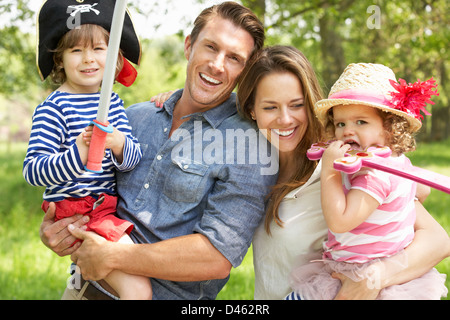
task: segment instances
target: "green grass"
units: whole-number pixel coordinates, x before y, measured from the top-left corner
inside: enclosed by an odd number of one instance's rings
[[[42,198],[43,189],[30,186],[25,182],[22,176],[22,164],[25,153],[26,145],[22,144],[13,145],[9,149],[5,144],[0,144],[0,282],[0,300],[11,299],[23,300],[36,299],[50,300],[60,299],[67,280],[70,261],[68,257],[61,258],[54,254],[41,243],[39,236],[39,228],[43,215],[40,205]],[[254,285],[253,263],[252,250],[249,250],[241,266],[232,270],[230,280],[219,294],[218,299],[238,300],[243,299],[253,299]],[[417,151],[409,155],[412,160],[413,164],[450,176],[450,141],[432,144],[420,145]],[[425,206],[428,210],[445,229],[450,233],[450,217],[448,213],[450,206],[450,195],[433,189],[431,194],[426,201]],[[440,272],[450,275],[450,259],[446,259],[437,266]],[[446,286],[450,288],[449,278]]]
[[[439,173],[450,177],[450,140],[438,143],[419,144],[416,151],[408,155],[413,165]],[[429,197],[425,201],[424,206],[429,212],[444,228],[450,235],[450,195],[435,189],[432,189]],[[447,288],[450,288],[450,258],[447,258],[435,267],[441,272],[447,275],[446,284]],[[447,297],[447,300],[450,300],[450,292]]]
[[[39,237],[39,228],[43,215],[40,205],[42,201],[43,188],[38,188],[30,186],[25,182],[22,176],[22,165],[26,148],[26,144],[18,144],[8,148],[4,145],[0,145],[0,200],[0,220],[0,299],[58,299],[64,290],[65,282],[68,277],[66,272],[70,264],[69,257],[61,258],[54,254],[43,245]]]
[[[219,300],[253,300],[254,294],[254,278],[253,259],[253,255],[252,248],[250,248],[243,261],[241,265],[237,268],[233,268],[231,271],[230,279],[218,295],[217,298]]]

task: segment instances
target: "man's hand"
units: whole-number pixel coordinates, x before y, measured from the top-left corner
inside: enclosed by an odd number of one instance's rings
[[[108,246],[115,243],[107,241],[102,237],[93,232],[83,230],[73,225],[69,225],[68,228],[72,235],[84,241],[77,251],[73,252],[70,259],[79,267],[85,280],[100,280],[105,278],[112,270],[108,265],[107,253]]]
[[[369,280],[365,280],[357,282],[352,281],[351,279],[342,274],[336,273],[332,273],[332,277],[341,281],[342,285],[340,290],[334,300],[375,300],[377,297],[381,289],[374,286],[369,283]]]
[[[65,256],[71,254],[78,249],[81,244],[77,242],[72,248],[71,245],[77,239],[67,230],[67,225],[72,224],[79,228],[86,228],[84,225],[89,221],[89,217],[78,214],[68,218],[62,219],[56,222],[54,221],[56,208],[54,203],[50,203],[47,211],[44,216],[43,221],[40,227],[40,237],[42,242],[53,251],[60,256]]]

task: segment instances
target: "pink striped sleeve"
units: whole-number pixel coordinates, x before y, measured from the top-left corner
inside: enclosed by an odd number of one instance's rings
[[[384,175],[379,175],[380,172],[375,170],[370,169],[368,170],[364,170],[364,174],[359,173],[354,175],[350,178],[352,189],[358,189],[363,191],[369,194],[377,200],[381,204],[383,203],[384,199],[386,199],[390,193],[392,189],[391,188],[390,180]]]

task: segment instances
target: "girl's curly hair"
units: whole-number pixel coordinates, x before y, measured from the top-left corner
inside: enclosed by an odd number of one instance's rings
[[[386,146],[390,148],[393,153],[401,154],[416,150],[416,143],[414,134],[408,121],[404,118],[400,116],[377,108],[377,111],[383,122],[383,127],[385,131]],[[325,127],[326,134],[329,139],[334,138],[335,129],[333,119],[332,107],[328,112],[328,118]]]
[[[387,145],[393,152],[400,154],[406,153],[415,150],[416,146],[415,138],[410,126],[409,122],[404,118],[398,115],[388,112],[377,109],[383,121],[383,126],[385,130]]]

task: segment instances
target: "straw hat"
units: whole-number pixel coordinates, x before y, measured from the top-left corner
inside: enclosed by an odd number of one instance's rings
[[[37,53],[36,57],[38,70],[43,81],[51,72],[54,64],[52,50],[56,49],[59,41],[64,35],[79,24],[95,24],[100,26],[110,32],[112,19],[116,0],[46,0],[42,5],[37,16]],[[141,45],[133,24],[130,14],[127,9],[124,22],[121,42],[120,46],[124,53],[124,57],[134,63],[139,65],[141,54]],[[126,60],[124,62],[127,66],[132,67]]]
[[[378,108],[384,111],[396,114],[407,119],[411,126],[413,132],[418,131],[422,125],[421,120],[423,118],[420,111],[429,116],[429,114],[424,107],[427,103],[434,104],[430,99],[430,95],[438,95],[438,92],[431,90],[437,86],[432,78],[424,83],[419,80],[413,84],[407,84],[404,80],[400,79],[400,83],[397,82],[394,72],[389,68],[381,64],[357,63],[348,66],[337,81],[332,87],[327,99],[320,100],[315,105],[315,113],[319,120],[325,125],[327,121],[327,114],[330,108],[337,105],[360,104]]]

